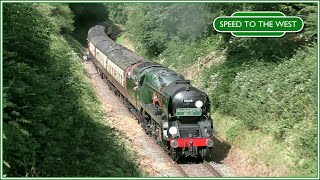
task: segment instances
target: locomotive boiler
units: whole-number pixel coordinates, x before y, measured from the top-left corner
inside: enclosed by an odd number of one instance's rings
[[[210,102],[208,96],[203,92],[191,85],[190,81],[185,79],[182,75],[175,72],[155,62],[149,61],[116,43],[106,35],[105,30],[107,29],[106,25],[97,25],[89,29],[87,38],[89,50],[93,62],[102,78],[106,80],[111,88],[130,106],[135,109],[138,115],[138,121],[149,135],[153,137],[160,143],[170,152],[170,156],[175,160],[182,156],[190,156],[195,157],[199,156],[207,158],[209,154],[208,152],[213,146],[213,130],[212,121],[210,115]]]

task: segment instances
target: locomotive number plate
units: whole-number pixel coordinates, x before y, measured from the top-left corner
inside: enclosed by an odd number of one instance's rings
[[[201,108],[177,108],[176,111],[176,116],[201,116],[202,112]]]

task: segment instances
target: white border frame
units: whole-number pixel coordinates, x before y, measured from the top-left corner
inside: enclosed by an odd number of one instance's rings
[[[122,1],[86,1],[82,0],[76,1],[70,1],[1,1],[1,18],[3,17],[3,3],[29,3],[31,2],[40,3],[97,3],[105,2],[112,3],[183,3],[187,2],[192,3],[233,3],[231,2],[238,3],[316,3],[318,7],[317,18],[319,24],[319,1],[307,0],[296,1],[272,0],[267,1],[263,0],[262,1],[256,0],[251,0],[253,1],[247,0],[242,1],[230,0],[232,1],[227,0],[223,1],[219,0],[215,1],[187,1],[189,0],[183,1],[146,1],[126,1],[128,0]],[[0,178],[5,179],[221,179],[221,177],[216,178],[212,177],[211,178],[205,177],[200,178],[196,177],[189,178],[161,177],[134,177],[132,178],[126,177],[127,178],[121,177],[75,177],[71,178],[71,177],[66,178],[62,177],[3,177],[3,155],[1,154],[1,158],[0,172],[1,176]],[[279,178],[269,177],[225,177],[225,179],[246,179],[250,178],[257,179],[319,179],[319,170],[318,168],[317,177],[313,178],[307,177],[283,177]],[[3,40],[3,23],[1,19],[1,62],[0,60],[1,68],[1,108],[0,117],[2,121],[2,112],[3,113],[2,109],[3,105],[2,98],[3,98],[2,93],[3,82],[2,77],[3,73],[2,68],[3,70],[3,53],[2,48],[3,48],[2,44]],[[318,156],[317,158],[318,162],[317,166],[319,169],[319,111],[317,114],[318,122],[317,126],[318,130]],[[3,139],[2,135],[3,127],[1,122],[0,126],[1,126],[1,152],[2,154],[3,144]],[[318,58],[318,67],[317,71],[319,72],[319,37],[318,38],[317,42]],[[319,109],[319,74],[318,75],[318,102],[317,106]],[[319,27],[318,25],[317,29],[318,37],[319,35]]]

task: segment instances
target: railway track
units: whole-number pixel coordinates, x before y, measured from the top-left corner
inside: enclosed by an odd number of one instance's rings
[[[175,162],[174,163],[175,167],[177,168],[180,174],[184,177],[189,177],[189,176],[186,172],[180,165]]]
[[[185,177],[205,177],[203,176],[210,177],[222,177],[222,175],[213,167],[208,162],[204,161],[203,163],[195,164],[179,164],[175,163],[175,165],[177,168],[180,174],[184,176]]]
[[[179,173],[184,177],[205,177],[203,176],[212,177],[223,177],[222,174],[217,171],[209,162],[205,161],[204,161],[201,163],[195,164],[197,163],[185,164],[179,164],[175,161],[172,160],[169,155],[169,151],[167,150],[165,150],[165,151],[167,155],[165,158],[167,160],[172,162],[173,166],[175,166]],[[157,144],[163,148],[161,149],[165,149],[163,145],[164,144],[158,143]]]
[[[209,165],[211,164],[206,161],[204,161],[203,164],[205,166],[209,169],[209,171],[213,172],[211,173],[218,177],[222,177],[221,173],[220,173],[211,165]]]

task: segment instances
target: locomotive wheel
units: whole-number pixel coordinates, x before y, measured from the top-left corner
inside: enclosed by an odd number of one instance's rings
[[[150,134],[152,138],[157,140],[159,134],[157,132],[158,129],[157,124],[154,119],[151,119],[151,124],[150,129],[151,133]]]
[[[212,148],[206,147],[206,148],[201,150],[200,153],[203,158],[208,161],[210,161],[212,157],[211,152],[212,152]]]
[[[176,161],[177,159],[177,150],[175,148],[171,148],[170,146],[170,156],[173,161]]]
[[[163,138],[162,133],[160,125],[157,129],[158,130],[157,141],[162,143],[163,142]]]
[[[143,121],[143,115],[140,113],[139,112],[138,124],[141,124]]]
[[[145,111],[143,110],[142,109],[141,116],[142,117],[140,123],[141,123],[141,127],[145,130],[146,134],[152,133],[150,131],[149,125],[150,127],[150,125],[147,118],[148,118],[148,117]]]

